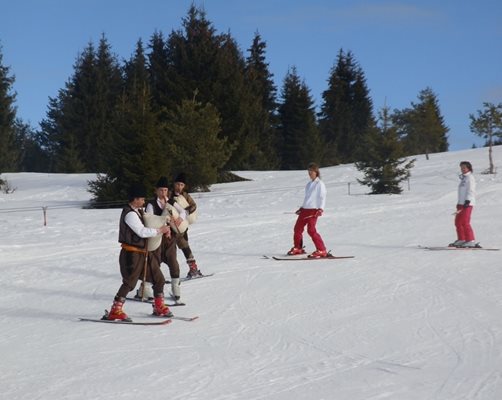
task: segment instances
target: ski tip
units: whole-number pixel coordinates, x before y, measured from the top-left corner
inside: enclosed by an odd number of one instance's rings
[[[170,317],[175,320],[179,320],[189,322],[194,321],[200,318],[198,317],[200,316],[187,317],[175,316]]]

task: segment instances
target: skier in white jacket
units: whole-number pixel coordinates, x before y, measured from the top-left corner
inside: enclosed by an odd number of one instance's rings
[[[287,255],[294,255],[305,254],[302,237],[305,226],[307,226],[307,232],[312,239],[316,248],[314,252],[308,256],[311,258],[320,258],[327,257],[328,255],[325,245],[320,235],[316,229],[317,220],[323,213],[326,200],[326,188],[320,177],[319,165],[312,163],[308,165],[308,173],[311,180],[306,184],[304,201],[301,208],[296,211],[298,217],[294,227],[294,233],[293,238],[294,246],[288,251]]]
[[[479,246],[475,241],[475,235],[470,223],[472,211],[475,204],[476,187],[476,183],[473,175],[473,171],[471,163],[467,161],[461,161],[460,166],[461,172],[458,190],[458,199],[456,207],[455,224],[458,239],[449,246],[470,248]]]

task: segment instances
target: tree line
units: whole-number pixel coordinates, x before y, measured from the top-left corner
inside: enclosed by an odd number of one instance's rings
[[[12,90],[14,78],[3,64],[0,51],[0,171],[34,171],[72,173],[98,172],[98,177],[88,185],[96,203],[126,199],[126,189],[131,182],[141,182],[152,188],[159,175],[173,176],[182,171],[186,173],[192,187],[205,188],[222,179],[224,171],[247,170],[302,169],[313,160],[324,166],[355,162],[364,171],[391,164],[398,168],[399,160],[408,155],[448,151],[447,128],[441,114],[437,97],[430,87],[418,93],[418,101],[405,110],[381,110],[376,119],[363,70],[351,52],[340,49],[331,69],[318,113],[309,88],[293,65],[287,72],[278,91],[266,58],[266,43],[257,31],[245,55],[229,33],[218,33],[203,9],[191,5],[180,27],[166,35],[159,31],[154,32],[146,45],[139,39],[129,60],[119,61],[104,33],[97,45],[91,42],[75,60],[73,73],[54,98],[50,96],[46,115],[37,131],[16,117],[15,96]],[[383,174],[388,179],[396,174]]]

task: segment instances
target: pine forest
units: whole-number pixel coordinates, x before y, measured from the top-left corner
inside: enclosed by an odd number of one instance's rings
[[[400,158],[415,154],[428,154],[448,150],[448,130],[442,117],[437,97],[431,88],[425,88],[417,95],[417,101],[404,110],[374,110],[364,72],[351,51],[342,49],[333,55],[334,65],[327,69],[326,86],[320,105],[315,104],[308,85],[294,65],[287,72],[280,87],[276,87],[268,63],[266,42],[257,31],[245,52],[229,33],[219,33],[203,10],[192,5],[181,22],[181,27],[166,34],[155,30],[146,44],[139,38],[129,59],[120,62],[104,33],[98,43],[89,42],[74,62],[73,73],[54,97],[49,97],[46,116],[35,129],[16,117],[15,71],[4,65],[0,47],[0,172],[98,173],[97,179],[88,184],[97,204],[123,200],[130,182],[140,182],[152,188],[160,174],[171,177],[180,172],[186,172],[192,190],[208,190],[212,183],[239,178],[230,171],[246,170],[303,169],[312,161],[324,166],[356,162],[364,172],[372,166],[398,168]]]

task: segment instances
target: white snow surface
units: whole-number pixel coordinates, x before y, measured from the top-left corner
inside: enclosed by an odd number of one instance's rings
[[[78,321],[78,317],[99,317],[108,309],[121,282],[118,265],[118,223],[121,209],[94,210],[80,207],[90,196],[86,182],[96,177],[92,174],[3,173],[14,193],[0,193],[0,398],[36,400],[240,399],[431,400],[455,399],[502,400],[502,251],[431,251],[417,248],[421,245],[446,245],[456,238],[452,215],[456,201],[460,160],[471,160],[477,181],[477,203],[471,220],[478,240],[486,247],[502,247],[502,177],[481,174],[488,166],[487,148],[430,155],[430,161],[419,155],[409,183],[401,195],[365,195],[368,189],[355,183],[360,174],[352,164],[321,169],[328,191],[327,207],[317,226],[329,249],[338,255],[355,255],[354,260],[274,261],[261,256],[284,254],[292,245],[292,229],[308,178],[307,171],[236,172],[251,181],[214,185],[211,192],[194,194],[199,210],[199,220],[189,228],[190,243],[202,272],[216,275],[182,284],[182,298],[188,305],[172,309],[179,316],[200,316],[193,322],[174,320],[170,325],[154,326],[113,325]],[[134,320],[151,320],[151,305],[127,301],[124,309]],[[494,147],[495,165],[502,164],[502,146]],[[188,271],[181,252],[177,252],[183,276]],[[304,240],[308,251],[314,251],[310,238],[305,233]],[[47,207],[47,226],[43,225],[42,207]]]

